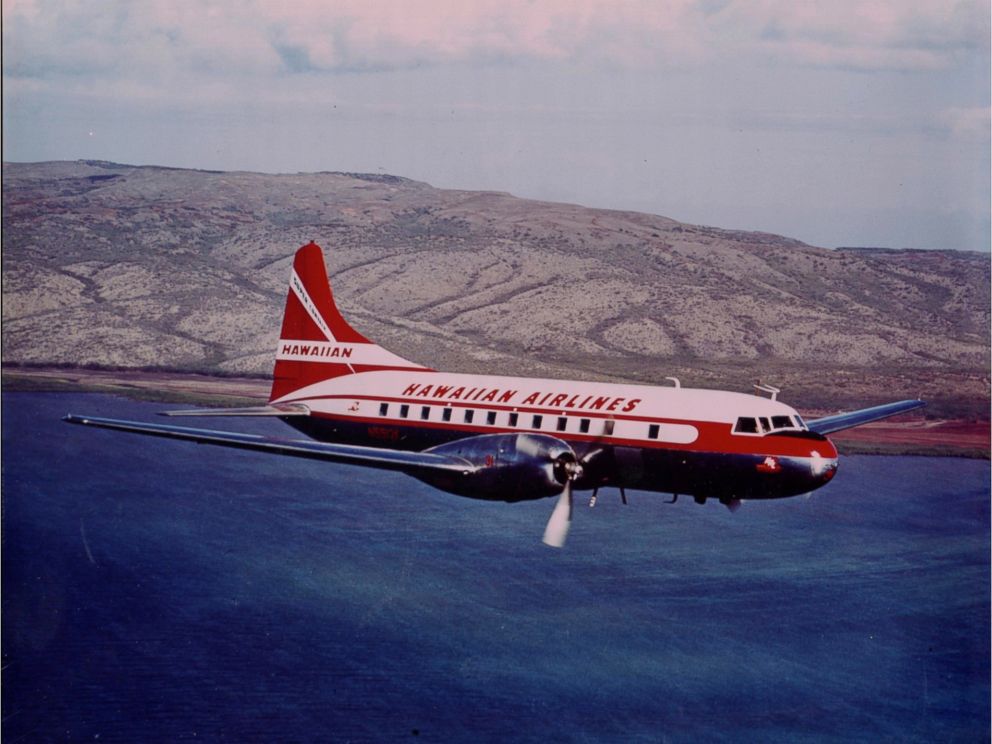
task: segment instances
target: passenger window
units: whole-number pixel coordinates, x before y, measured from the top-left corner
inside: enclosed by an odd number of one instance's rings
[[[604,422],[603,436],[612,436],[614,432],[615,424],[614,420],[611,419]]]
[[[567,426],[567,417],[558,417],[557,422],[557,426],[556,424],[557,431],[565,431]]]
[[[745,417],[740,417],[737,421],[734,431],[735,433],[754,434],[758,433],[757,419]]]
[[[540,429],[542,425],[543,421],[543,417],[540,415],[534,415],[532,421],[532,427],[530,428],[536,429]]]
[[[424,406],[421,411],[421,416],[419,417],[423,420],[428,420],[430,413],[430,407]]]
[[[464,423],[472,423],[474,416],[474,411],[471,409],[466,409],[464,415]]]
[[[518,413],[514,412],[511,412],[508,417],[508,425],[515,428],[518,424]]]
[[[582,418],[584,419],[580,419],[579,429],[580,433],[588,433],[590,428],[590,420],[586,418]]]
[[[452,409],[449,407],[447,407],[442,410],[442,420],[446,422],[450,422],[452,415]]]
[[[409,405],[403,404],[400,408],[400,418],[407,418],[409,414]]]
[[[387,403],[381,403],[379,409],[379,416],[387,416],[388,412],[389,404]]]
[[[791,416],[781,415],[779,416],[773,416],[771,420],[773,428],[776,430],[781,429],[788,429],[793,428]]]
[[[487,414],[487,425],[495,425],[496,421],[496,415],[497,415],[495,411],[488,411]]]
[[[650,424],[648,431],[648,439],[658,439],[660,428],[658,424]]]

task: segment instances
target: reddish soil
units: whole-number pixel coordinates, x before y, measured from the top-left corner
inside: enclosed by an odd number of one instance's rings
[[[940,420],[937,421],[914,421],[903,423],[878,422],[831,435],[831,439],[839,445],[849,444],[877,444],[943,448],[958,450],[983,450],[987,453],[990,448],[990,422],[972,422]]]

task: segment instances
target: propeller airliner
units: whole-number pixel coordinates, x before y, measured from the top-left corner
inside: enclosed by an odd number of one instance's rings
[[[599,488],[616,486],[626,504],[625,488],[692,497],[698,504],[714,498],[734,510],[742,500],[783,498],[810,492],[831,481],[838,467],[838,451],[825,435],[922,407],[922,400],[906,400],[805,422],[794,409],[777,400],[778,389],[761,386],[768,396],[682,387],[674,377],[669,387],[439,372],[404,359],[365,338],[346,321],[335,304],[320,247],[312,242],[296,251],[291,273],[268,403],[258,407],[164,412],[171,416],[266,416],[281,419],[309,439],[282,439],[249,434],[75,415],[63,418],[69,423],[297,457],[401,471],[446,492],[472,498],[510,502],[558,497],[542,538],[547,545],[562,547],[570,527],[575,490],[592,490],[592,506]]]

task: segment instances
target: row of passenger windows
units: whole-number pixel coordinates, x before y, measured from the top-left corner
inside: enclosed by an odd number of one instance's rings
[[[761,434],[779,430],[793,430],[805,428],[801,418],[797,415],[793,417],[788,415],[778,415],[770,417],[739,417],[734,428],[734,433],[755,434]]]
[[[770,417],[740,417],[735,424],[734,433],[745,434],[762,434],[780,430],[801,430],[805,428],[800,416],[777,415]],[[440,411],[440,420],[444,422],[452,422],[456,410],[460,410],[461,423],[468,424],[476,423],[476,413],[484,414],[485,425],[493,426],[497,425],[499,411],[477,411],[473,409],[455,409],[451,407],[442,407]],[[502,423],[506,426],[513,428],[526,425],[526,421],[522,422],[518,412],[507,412]],[[569,418],[565,416],[554,417],[553,431],[563,432],[567,431]],[[530,416],[530,429],[542,430],[545,416],[537,413]],[[428,406],[421,406],[416,414],[423,421],[431,420],[434,407]],[[588,434],[591,430],[591,418],[579,418],[578,423],[578,433]],[[660,424],[648,424],[647,439],[658,439],[660,434]],[[411,417],[411,404],[399,404],[398,413],[400,418],[407,419]],[[613,434],[615,421],[607,419],[604,423],[603,435],[609,436]],[[379,416],[384,417],[389,416],[391,404],[383,402],[379,407]]]
[[[486,424],[494,427],[497,423],[499,411],[477,411],[473,409],[460,409],[460,421],[466,424],[481,423],[483,419]],[[519,412],[507,412],[502,423],[509,427],[527,426],[526,414],[522,422]],[[545,416],[538,414],[532,414],[529,419],[530,429],[543,429]],[[564,416],[553,417],[555,431],[563,432],[567,430],[569,418]],[[432,420],[432,406],[423,406],[414,414],[424,421]],[[440,420],[444,422],[452,422],[456,409],[449,407],[442,407]],[[591,418],[580,418],[578,424],[578,433],[591,433]],[[398,407],[398,414],[400,418],[406,419],[411,417],[411,405],[401,403]],[[380,403],[379,416],[389,417],[390,403]],[[605,420],[603,434],[612,435],[615,421]],[[657,438],[659,427],[653,424],[649,428],[649,438]],[[485,418],[476,422],[476,413],[484,414]]]

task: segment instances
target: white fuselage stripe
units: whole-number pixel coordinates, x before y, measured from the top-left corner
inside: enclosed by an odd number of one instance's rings
[[[323,318],[306,290],[305,286],[294,268],[291,273],[290,282],[290,287],[301,303],[308,314],[321,331],[330,342],[336,342],[333,334]]]
[[[280,339],[277,349],[276,360],[282,360],[321,363],[336,363],[340,364],[408,368],[412,370],[423,370],[424,368],[414,364],[374,344],[366,343],[347,343],[312,341],[292,339]]]

